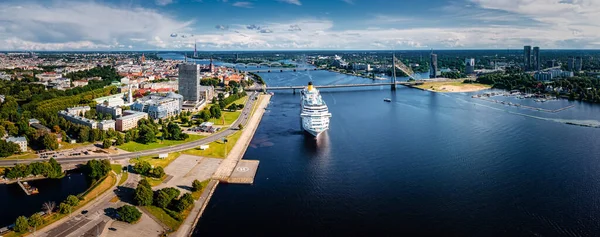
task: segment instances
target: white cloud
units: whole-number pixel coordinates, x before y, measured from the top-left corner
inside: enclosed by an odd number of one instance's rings
[[[301,0],[278,0],[278,1],[290,4],[301,6],[303,4],[299,1]]]
[[[155,0],[155,3],[160,6],[165,6],[173,3],[173,0]]]
[[[130,44],[145,48],[164,47],[169,46],[164,42],[156,41],[154,36],[167,38],[174,32],[181,32],[189,30],[189,25],[193,22],[182,22],[154,11],[142,8],[119,8],[92,2],[62,2],[49,5],[43,5],[31,3],[20,6],[13,6],[6,4],[0,4],[0,21],[2,25],[0,29],[0,49],[21,49],[38,50],[65,49],[71,48],[75,49],[116,47]]]
[[[252,8],[253,6],[254,5],[250,2],[242,1],[238,2],[236,2],[232,4],[232,6],[246,8]]]

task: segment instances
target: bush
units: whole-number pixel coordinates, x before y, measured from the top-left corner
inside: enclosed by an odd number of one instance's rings
[[[163,209],[167,214],[173,218],[178,221],[182,221],[183,219],[180,213],[164,208]]]
[[[177,202],[174,206],[174,209],[179,212],[181,213],[184,209],[185,210],[192,205],[193,205],[194,201],[194,200],[191,194],[189,193],[185,193]]]
[[[129,205],[125,205],[125,206],[120,207],[117,209],[117,213],[119,216],[118,220],[126,222],[131,223],[138,221],[141,217],[142,213],[136,208],[133,206]]]
[[[176,199],[180,194],[179,190],[175,188],[162,188],[164,189],[157,190],[154,197],[154,202],[155,206],[163,208],[165,208],[170,205],[172,201]]]
[[[133,168],[133,171],[139,174],[143,174],[144,175],[146,174],[152,169],[150,163],[146,161],[140,161],[135,164]]]
[[[63,214],[69,214],[71,212],[72,208],[73,207],[68,204],[63,202],[64,203],[60,203],[59,208],[58,208],[60,213]]]
[[[202,185],[200,181],[198,180],[194,180],[192,184],[192,191],[198,191],[202,189]]]
[[[71,206],[77,206],[79,204],[79,200],[76,196],[72,195],[69,195],[65,201],[65,203]]]
[[[15,225],[13,229],[16,233],[17,232],[21,233],[26,232],[29,227],[28,221],[26,217],[24,216],[19,216],[16,220]]]

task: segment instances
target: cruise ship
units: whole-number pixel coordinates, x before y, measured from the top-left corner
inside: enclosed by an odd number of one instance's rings
[[[302,125],[303,129],[312,135],[316,138],[323,132],[329,128],[329,122],[331,115],[326,104],[323,100],[317,89],[313,87],[312,82],[309,82],[307,87],[302,90],[302,95],[301,106],[302,110],[300,115],[302,120]]]

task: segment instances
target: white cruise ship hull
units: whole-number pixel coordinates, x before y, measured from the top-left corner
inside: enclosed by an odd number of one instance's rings
[[[323,128],[315,128],[311,127],[310,122],[306,121],[308,119],[302,118],[302,126],[305,131],[316,138],[317,137],[322,133],[329,129],[327,128],[329,127]]]

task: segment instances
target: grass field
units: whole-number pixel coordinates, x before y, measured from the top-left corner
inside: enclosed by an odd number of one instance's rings
[[[185,154],[200,156],[206,157],[221,158],[225,158],[225,149],[227,146],[227,153],[229,153],[237,141],[240,137],[243,131],[238,131],[227,138],[228,141],[226,145],[222,140],[213,142],[208,144],[209,148],[205,150],[201,150],[197,148],[192,149],[183,151],[182,153]]]
[[[33,159],[38,158],[38,156],[32,152],[27,152],[23,153],[14,155],[4,158],[0,159],[3,160],[18,160],[29,159]]]
[[[177,230],[181,224],[182,222],[177,220],[173,218],[162,209],[162,208],[154,206],[144,206],[146,207],[141,207],[147,210],[148,212],[159,220],[164,224],[173,230]]]
[[[122,171],[122,166],[119,164],[111,164],[111,167],[113,171],[117,174],[120,174]]]
[[[224,124],[223,122],[223,118],[215,119],[216,118],[212,118],[208,121],[213,123],[216,125],[220,125],[227,126],[233,124],[241,114],[241,111],[236,111],[232,112],[228,111],[224,111],[223,110],[222,115],[224,118]]]
[[[91,142],[77,143],[73,144],[65,142],[61,142],[60,145],[60,149],[58,150],[63,150],[72,149],[80,147],[87,146],[92,144]]]
[[[158,155],[142,156],[144,157],[135,158],[130,160],[130,163],[136,163],[139,161],[146,161],[152,165],[154,167],[160,166],[164,168],[165,168],[174,160],[180,156],[180,152],[175,152],[173,153],[169,153],[168,157],[164,159],[162,159],[158,158]]]
[[[90,201],[103,193],[112,187],[116,183],[117,179],[115,175],[111,173],[109,173],[109,175],[99,184],[83,196],[82,200],[78,206],[78,208],[84,205]]]
[[[133,152],[154,149],[159,148],[176,145],[193,141],[201,139],[205,137],[200,135],[189,134],[189,138],[185,140],[180,141],[168,140],[163,140],[165,141],[158,140],[157,142],[148,144],[144,144],[135,142],[129,142],[117,147],[119,148],[126,151]]]
[[[460,79],[456,79],[458,80],[451,81],[429,82],[425,82],[421,85],[415,86],[421,89],[438,92],[469,92],[482,90],[491,88],[491,86],[483,84],[475,83],[463,83],[464,80]]]
[[[123,172],[120,180],[118,185],[120,186],[121,185],[125,182],[127,181],[129,172]]]

